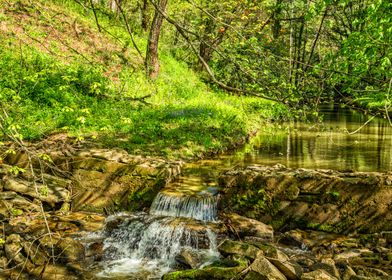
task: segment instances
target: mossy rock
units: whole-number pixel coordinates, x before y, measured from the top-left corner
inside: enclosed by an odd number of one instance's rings
[[[165,280],[191,280],[198,279],[202,280],[209,279],[214,280],[227,279],[231,279],[248,267],[245,265],[238,265],[234,267],[225,267],[209,266],[205,268],[201,269],[194,269],[172,272],[164,275],[162,279]]]
[[[158,178],[156,179],[147,181],[143,187],[133,192],[128,195],[127,204],[127,211],[138,211],[151,206],[151,204],[158,193],[166,184],[165,178]]]
[[[232,255],[238,255],[244,257],[248,259],[253,260],[256,258],[258,253],[259,253],[260,249],[253,245],[246,243],[238,241],[229,240],[225,240],[219,247],[218,249],[221,254],[225,256]]]

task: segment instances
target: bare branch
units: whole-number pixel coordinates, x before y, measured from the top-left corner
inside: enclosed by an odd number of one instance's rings
[[[273,101],[281,103],[283,101],[270,97],[251,91],[243,89],[236,88],[225,84],[217,79],[209,66],[205,60],[201,56],[196,48],[192,43],[186,33],[189,32],[181,26],[174,20],[161,10],[159,8],[153,0],[150,1],[156,10],[171,24],[176,28],[179,33],[187,42],[204,67],[206,71],[214,83],[223,89],[232,92],[239,94],[254,96]]]
[[[145,59],[142,54],[142,53],[137,45],[133,36],[132,30],[131,29],[127,18],[123,10],[121,5],[118,0],[115,0],[115,1],[122,16],[126,26],[127,31],[130,36],[132,43],[134,47],[143,61],[145,60]]]

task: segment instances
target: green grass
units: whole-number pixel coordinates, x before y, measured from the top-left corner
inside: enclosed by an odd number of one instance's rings
[[[178,61],[171,56],[169,50],[163,49],[161,53],[161,73],[155,81],[147,79],[142,68],[136,63],[130,63],[137,58],[130,55],[128,63],[118,64],[121,68],[115,77],[108,75],[108,69],[113,63],[106,65],[100,57],[106,53],[86,53],[99,61],[94,64],[86,63],[81,59],[61,59],[46,52],[36,45],[20,44],[11,36],[1,35],[0,57],[0,101],[2,106],[9,113],[8,126],[16,127],[26,140],[38,141],[54,133],[66,133],[80,140],[87,139],[105,147],[121,147],[134,154],[161,156],[169,158],[190,158],[199,157],[211,152],[218,152],[226,149],[259,127],[263,120],[280,117],[286,114],[285,108],[276,104],[257,98],[232,96],[218,90],[209,88],[186,64]],[[130,99],[149,95],[144,103]],[[127,36],[119,28],[113,27],[123,37]]]

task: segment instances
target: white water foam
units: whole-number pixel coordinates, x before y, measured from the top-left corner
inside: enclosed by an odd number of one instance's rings
[[[176,263],[175,257],[185,248],[198,250],[210,260],[215,259],[219,256],[217,251],[216,236],[214,232],[208,228],[200,227],[196,230],[191,227],[187,226],[187,222],[181,219],[169,217],[143,216],[126,220],[116,229],[111,232],[109,237],[105,239],[104,244],[105,259],[103,271],[97,276],[110,278],[129,275],[132,280],[131,274],[136,279],[150,279],[158,277],[171,270]],[[200,243],[202,239],[204,244]]]

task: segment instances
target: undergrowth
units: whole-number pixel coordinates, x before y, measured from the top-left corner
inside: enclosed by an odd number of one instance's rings
[[[88,63],[83,59],[63,59],[43,49],[41,44],[21,44],[20,37],[0,32],[1,39],[0,60],[0,101],[2,106],[9,114],[9,126],[16,126],[25,139],[32,141],[40,140],[54,133],[66,133],[80,141],[87,138],[106,147],[121,147],[134,154],[153,155],[171,158],[191,158],[223,150],[237,142],[259,126],[262,120],[280,117],[287,113],[282,106],[257,98],[232,96],[218,90],[209,88],[187,65],[174,59],[168,50],[163,49],[161,53],[161,72],[158,79],[152,81],[146,78],[143,70],[134,54],[128,55],[126,61],[116,62],[117,68],[115,75],[109,71],[113,66],[113,62],[106,62],[102,57],[113,53],[113,49],[105,51],[84,53],[93,63]],[[127,34],[116,27],[118,38],[126,38]],[[12,13],[3,13],[3,18],[10,20]],[[86,17],[86,21],[93,26],[92,19]],[[85,49],[81,44],[80,53]],[[52,1],[58,4],[63,1]]]

